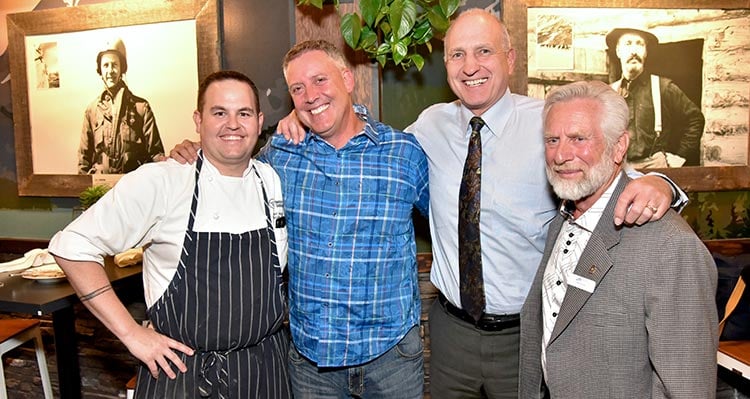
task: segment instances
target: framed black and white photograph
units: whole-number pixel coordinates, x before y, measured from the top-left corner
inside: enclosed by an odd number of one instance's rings
[[[575,1],[505,0],[503,18],[508,26],[517,57],[510,90],[542,99],[552,87],[579,80],[600,80],[609,84],[624,96],[631,110],[631,144],[628,154],[629,163],[640,170],[657,171],[667,174],[688,191],[709,191],[732,190],[750,187],[750,74],[746,67],[750,59],[750,52],[746,44],[750,37],[750,10],[744,1],[610,1]]]
[[[164,2],[130,1],[36,11],[8,15],[8,33],[19,196],[76,196],[93,182],[94,176],[109,175],[116,181],[117,175],[131,171],[143,163],[150,162],[182,140],[196,138],[192,117],[199,80],[221,66],[216,0],[181,0]]]

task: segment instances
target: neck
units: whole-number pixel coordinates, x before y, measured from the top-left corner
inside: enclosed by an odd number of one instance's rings
[[[354,111],[352,106],[349,106],[343,122],[339,132],[330,136],[330,137],[323,139],[335,148],[339,149],[346,145],[351,139],[364,129],[365,122],[360,119]]]

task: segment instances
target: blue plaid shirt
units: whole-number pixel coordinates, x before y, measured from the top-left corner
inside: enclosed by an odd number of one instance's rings
[[[290,324],[293,340],[300,353],[322,367],[354,366],[372,360],[395,346],[420,319],[420,297],[417,274],[416,251],[412,214],[414,206],[426,216],[429,202],[427,160],[414,136],[370,119],[366,108],[355,104],[355,111],[366,124],[363,131],[338,150],[309,131],[300,145],[287,142],[281,135],[275,135],[259,155],[260,160],[270,163],[280,176],[283,189],[289,241],[289,290]]]

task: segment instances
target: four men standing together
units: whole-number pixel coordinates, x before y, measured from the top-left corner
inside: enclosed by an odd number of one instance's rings
[[[543,257],[547,230],[559,207],[545,177],[542,102],[509,93],[508,82],[516,58],[506,28],[493,14],[477,9],[464,12],[453,22],[444,40],[449,84],[460,100],[430,107],[404,133],[371,119],[366,109],[352,103],[353,76],[340,52],[324,40],[298,43],[284,58],[284,72],[295,107],[295,115],[279,125],[300,144],[275,136],[258,157],[276,170],[286,206],[279,211],[281,194],[266,198],[266,234],[258,243],[271,242],[271,262],[252,264],[262,268],[284,267],[278,237],[270,233],[286,226],[289,232],[289,313],[292,341],[288,355],[290,377],[295,398],[340,397],[422,397],[422,346],[418,331],[420,309],[412,212],[414,207],[430,217],[434,256],[431,280],[440,291],[440,299],[429,312],[432,343],[432,396],[436,398],[514,398],[518,396],[521,334],[521,309],[527,296],[538,295],[531,283]],[[244,376],[227,362],[228,353],[255,349],[235,344],[204,348],[169,329],[169,322],[156,323],[155,329],[169,337],[154,343],[157,355],[147,354],[125,333],[117,334],[156,377],[161,367],[170,378],[176,378],[168,363],[176,364],[201,394],[214,397],[213,385],[220,384],[219,392],[231,392]],[[621,224],[641,224],[664,216],[672,203],[673,187],[659,176],[645,176],[617,186],[619,195],[601,222],[619,231],[631,231]],[[102,288],[76,280],[85,278],[67,259],[63,242],[54,238],[51,248],[88,305],[114,298],[95,299]],[[177,270],[156,274],[158,259],[149,257],[147,247],[144,271],[147,288],[152,278],[170,287],[204,279],[201,274],[183,274],[183,260]],[[266,389],[276,377],[281,386],[285,371],[266,368],[249,369],[266,376]],[[173,288],[156,290],[148,311],[156,313]],[[187,143],[172,154],[191,161],[201,159]],[[220,141],[245,140],[227,124],[228,133],[217,136]],[[114,246],[97,247],[102,254],[115,252],[135,242],[121,242]],[[473,223],[475,243],[466,245],[463,230]],[[474,278],[465,282],[467,259],[471,259]],[[184,245],[191,241],[194,215],[192,211]],[[217,329],[227,323],[209,317],[204,322]],[[118,189],[102,203],[116,206]],[[84,235],[96,248],[99,233]],[[243,156],[240,163],[266,170]],[[200,111],[195,112],[226,114],[225,108]],[[467,201],[476,201],[471,210],[458,209]],[[107,205],[96,206],[92,214],[104,214]],[[200,136],[205,148],[216,138]],[[150,385],[144,372],[138,384]],[[543,344],[531,342],[531,354]],[[700,327],[713,321],[708,313]],[[643,264],[643,268],[659,268],[660,264]],[[117,333],[117,322],[105,323]],[[467,184],[471,173],[481,176]],[[713,342],[700,342],[707,351]],[[186,354],[203,359],[197,364]],[[298,129],[297,119],[309,128]],[[187,307],[172,315],[193,311]],[[276,351],[271,359],[285,358]],[[286,397],[285,390],[272,397]],[[249,206],[242,200],[235,207]],[[703,284],[710,290],[710,277]]]

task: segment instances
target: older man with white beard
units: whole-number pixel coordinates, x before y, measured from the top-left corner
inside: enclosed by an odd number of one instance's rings
[[[547,97],[544,109],[544,142],[548,178],[555,192],[564,202],[550,227],[543,258],[521,313],[520,398],[713,398],[715,394],[717,318],[714,296],[717,281],[715,265],[708,251],[682,218],[671,210],[660,220],[642,226],[618,227],[611,221],[615,203],[630,179],[623,171],[629,142],[627,106],[622,98],[603,82],[579,82],[554,89]]]

